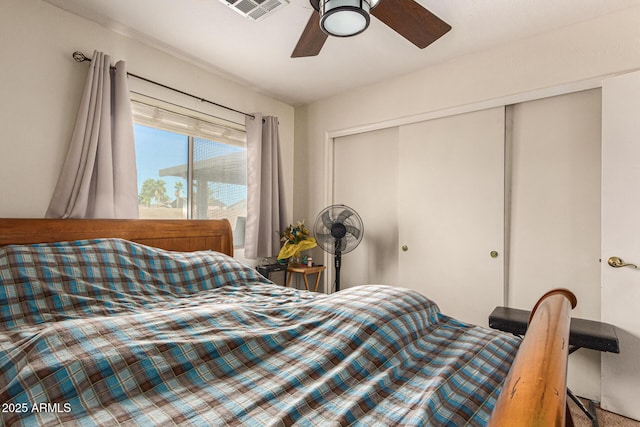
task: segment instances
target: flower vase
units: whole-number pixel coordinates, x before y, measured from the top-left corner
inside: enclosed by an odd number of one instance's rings
[[[289,261],[289,264],[293,266],[299,266],[301,262],[301,256],[300,251],[296,251],[291,257]]]

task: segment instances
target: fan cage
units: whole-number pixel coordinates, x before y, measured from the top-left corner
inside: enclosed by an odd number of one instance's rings
[[[362,220],[355,210],[345,205],[333,205],[324,209],[317,217],[314,227],[314,234],[317,243],[324,251],[332,254],[339,253],[345,254],[356,248],[362,239],[364,233],[364,229]],[[346,235],[339,239],[332,235],[332,229],[334,224],[344,224],[347,230]],[[340,246],[335,245],[338,240],[340,242]]]

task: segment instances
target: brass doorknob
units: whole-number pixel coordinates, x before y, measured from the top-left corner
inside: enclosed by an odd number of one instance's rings
[[[405,252],[408,251],[408,247],[407,245],[403,245],[401,249]]]
[[[625,263],[621,258],[617,257],[613,256],[615,257],[610,257],[607,262],[611,267],[618,268],[627,266],[630,267],[634,268],[638,268],[637,265],[629,263]]]

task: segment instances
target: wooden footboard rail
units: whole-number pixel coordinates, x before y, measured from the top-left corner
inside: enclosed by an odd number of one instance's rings
[[[566,422],[566,383],[571,309],[575,307],[577,302],[575,295],[567,289],[555,289],[543,295],[532,310],[527,331],[512,366],[506,379],[490,420],[489,426],[521,427],[552,426],[564,427]],[[568,424],[572,425],[570,418]]]

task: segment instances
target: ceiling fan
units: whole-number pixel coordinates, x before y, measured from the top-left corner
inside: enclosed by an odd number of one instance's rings
[[[413,0],[309,0],[314,10],[291,56],[292,58],[314,56],[318,55],[329,35],[340,37],[349,37],[360,33],[368,27],[370,13],[399,34],[421,49],[425,48],[450,30],[451,26]]]

